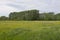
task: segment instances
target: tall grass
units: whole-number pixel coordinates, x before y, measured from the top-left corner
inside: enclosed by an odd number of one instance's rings
[[[60,21],[1,21],[0,24],[0,40],[60,40]]]

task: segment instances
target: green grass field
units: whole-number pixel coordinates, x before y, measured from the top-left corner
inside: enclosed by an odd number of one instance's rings
[[[0,21],[0,40],[60,40],[60,21]]]

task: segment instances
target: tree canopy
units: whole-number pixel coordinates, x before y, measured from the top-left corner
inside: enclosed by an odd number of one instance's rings
[[[17,21],[24,20],[31,21],[38,20],[51,21],[55,20],[53,21],[60,20],[60,13],[55,14],[54,12],[41,13],[39,13],[39,10],[27,10],[27,11],[15,12],[11,12],[9,15],[9,17],[3,16],[0,17],[0,20],[13,20],[11,21],[16,20]]]

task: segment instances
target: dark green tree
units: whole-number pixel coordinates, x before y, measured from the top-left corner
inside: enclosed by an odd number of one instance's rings
[[[9,14],[9,19],[12,20],[38,20],[39,15],[39,11],[37,10],[30,10],[26,11],[18,12],[13,12]]]
[[[60,20],[60,13],[59,13],[55,15],[55,20]]]
[[[8,20],[8,17],[4,16],[2,16],[1,15],[0,20]]]
[[[39,15],[39,19],[42,20],[54,20],[55,15],[54,12],[50,12],[46,13],[42,13]]]

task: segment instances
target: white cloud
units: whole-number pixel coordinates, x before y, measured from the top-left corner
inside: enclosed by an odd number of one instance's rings
[[[0,15],[6,15],[10,13],[12,11],[13,12],[14,11],[18,11],[31,9],[38,9],[42,11],[43,12],[53,11],[54,12],[60,12],[60,7],[59,3],[60,5],[60,0],[46,0],[48,1],[44,0],[0,0]]]

